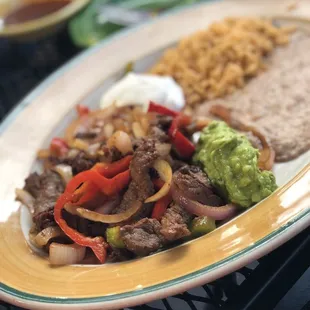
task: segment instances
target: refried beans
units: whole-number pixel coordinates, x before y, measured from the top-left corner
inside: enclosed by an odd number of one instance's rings
[[[268,60],[269,69],[257,77],[252,79],[245,88],[225,98],[208,101],[200,106],[196,110],[197,115],[209,115],[208,110],[212,104],[219,104],[231,108],[233,117],[242,120],[247,119],[257,127],[265,132],[271,143],[276,153],[276,161],[287,161],[295,158],[304,152],[310,149],[310,59],[309,55],[310,45],[310,38],[305,36],[293,41],[288,47],[276,50]]]

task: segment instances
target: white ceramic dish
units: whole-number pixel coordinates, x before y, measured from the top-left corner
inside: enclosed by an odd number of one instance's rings
[[[287,11],[287,6],[291,1],[254,1],[229,0],[203,4],[166,15],[150,23],[122,33],[85,52],[64,66],[50,77],[20,103],[1,126],[0,149],[1,181],[0,196],[1,201],[0,218],[0,298],[12,303],[26,308],[47,309],[113,309],[143,303],[178,293],[221,277],[264,255],[294,236],[310,224],[310,177],[309,152],[291,162],[275,166],[275,171],[280,188],[271,196],[259,204],[208,235],[175,248],[152,256],[123,263],[98,266],[66,266],[59,268],[51,268],[47,260],[31,252],[25,240],[30,226],[30,219],[23,208],[20,217],[19,204],[14,201],[14,188],[22,186],[25,177],[32,168],[38,168],[34,162],[36,150],[47,144],[51,137],[61,134],[73,115],[73,108],[76,103],[83,103],[92,106],[99,104],[100,95],[120,76],[122,69],[130,61],[136,61],[136,71],[144,71],[154,62],[164,49],[182,37],[207,26],[212,22],[226,16],[247,15],[282,15],[287,22],[292,22],[291,16],[300,16],[293,21],[310,30],[309,21],[305,18],[310,15],[310,3],[303,2],[295,11]]]

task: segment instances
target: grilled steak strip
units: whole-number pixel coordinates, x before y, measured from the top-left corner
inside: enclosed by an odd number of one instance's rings
[[[125,244],[127,249],[139,256],[146,256],[162,247],[164,243],[164,239],[160,232],[161,226],[159,222],[156,219],[144,218],[132,225],[126,225],[121,228],[121,232],[122,238]]]
[[[33,221],[39,231],[47,227],[56,225],[54,218],[54,206],[59,196],[63,193],[64,189],[64,184],[62,179],[56,172],[50,171],[46,171],[40,175],[36,173],[31,174],[26,180],[25,189],[31,193],[35,198],[34,208]]]

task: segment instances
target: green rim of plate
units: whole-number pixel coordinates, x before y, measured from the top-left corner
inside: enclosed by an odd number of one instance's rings
[[[232,261],[236,260],[247,254],[248,254],[281,235],[298,222],[310,215],[310,208],[301,213],[292,220],[282,227],[266,236],[251,246],[227,258],[209,266],[187,275],[136,291],[129,292],[107,296],[94,297],[88,298],[73,298],[51,297],[46,297],[27,293],[17,290],[0,282],[0,291],[11,296],[22,299],[22,300],[49,304],[73,304],[96,303],[113,301],[142,295],[181,284],[188,281],[193,280],[221,267]],[[185,11],[189,7],[183,7],[171,10],[167,13],[163,14],[154,21],[150,21],[145,23],[120,32],[104,40],[97,45],[87,50],[63,66],[52,74],[19,103],[13,110],[4,120],[0,126],[0,134],[2,134],[10,124],[22,110],[32,102],[34,98],[38,96],[54,81],[62,74],[66,71],[72,68],[79,62],[111,42],[133,32],[139,28],[153,23],[160,19]],[[224,1],[222,0],[205,0],[204,3],[200,3],[193,5],[196,7],[204,5],[207,2]]]

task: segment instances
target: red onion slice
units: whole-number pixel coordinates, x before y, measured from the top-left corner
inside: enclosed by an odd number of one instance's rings
[[[228,204],[223,206],[215,207],[202,204],[196,201],[191,200],[184,196],[178,188],[174,185],[171,189],[173,198],[174,201],[186,209],[190,213],[199,216],[207,216],[215,220],[222,220],[233,217],[237,212],[237,207],[232,204]]]

